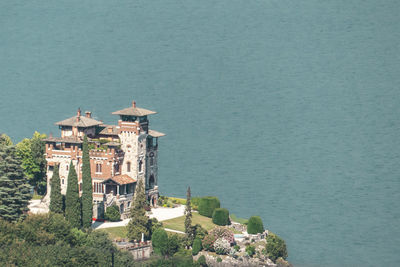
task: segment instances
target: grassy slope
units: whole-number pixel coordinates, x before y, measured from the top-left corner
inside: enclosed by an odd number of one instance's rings
[[[109,235],[111,239],[120,238],[126,238],[127,236],[127,228],[124,226],[120,226],[122,227],[115,227],[107,228],[96,230],[97,231],[103,231],[109,234]]]
[[[192,220],[192,224],[195,225],[195,224],[199,224],[208,231],[217,226],[212,221],[212,219],[198,214],[199,213],[192,213],[193,215]],[[184,231],[184,226],[185,216],[181,216],[173,219],[167,220],[162,222],[164,227],[167,228],[180,231]]]

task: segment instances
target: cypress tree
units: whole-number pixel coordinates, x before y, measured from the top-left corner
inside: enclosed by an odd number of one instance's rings
[[[20,158],[17,154],[14,146],[10,145],[4,136],[0,136],[0,218],[12,222],[18,221],[28,210],[28,204],[31,197],[29,184],[26,183],[24,176]]]
[[[77,228],[81,227],[81,204],[79,196],[79,189],[77,176],[74,165],[71,160],[69,168],[67,188],[65,204],[66,205],[65,210],[65,215],[66,219],[70,222],[72,226]]]
[[[150,236],[147,227],[148,222],[148,218],[146,215],[145,205],[146,203],[146,198],[142,179],[140,178],[136,188],[135,195],[134,203],[131,209],[130,220],[127,227],[128,229],[128,238],[131,240],[135,240],[139,241],[143,232],[146,237]]]
[[[59,171],[59,167],[57,164],[54,168],[54,171],[51,180],[50,204],[50,211],[56,213],[63,214],[63,201],[61,193],[61,189]]]
[[[187,195],[185,211],[185,232],[188,236],[189,235],[190,229],[192,225],[192,218],[191,201],[191,194],[190,185],[187,190]]]
[[[93,214],[93,199],[92,190],[93,192],[90,164],[89,152],[88,145],[87,137],[85,134],[83,143],[82,164],[82,223],[83,227],[87,228],[91,226]]]

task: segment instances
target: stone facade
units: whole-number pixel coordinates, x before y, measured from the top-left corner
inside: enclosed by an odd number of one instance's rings
[[[61,137],[57,138],[51,136],[46,139],[47,181],[47,193],[44,199],[48,204],[51,190],[50,182],[55,164],[59,166],[62,194],[66,194],[69,168],[71,160],[76,170],[81,194],[82,172],[82,145],[84,135],[88,136],[90,152],[89,150],[93,190],[94,214],[94,219],[100,219],[107,208],[114,204],[118,205],[123,218],[129,217],[129,209],[133,200],[137,180],[142,179],[146,187],[146,193],[151,205],[156,205],[158,197],[158,171],[157,164],[158,138],[165,135],[149,129],[148,115],[155,114],[155,112],[136,107],[136,103],[132,101],[132,106],[112,113],[121,116],[117,125],[106,125],[92,118],[89,111],[82,117],[79,109],[76,116],[56,123],[61,128]]]

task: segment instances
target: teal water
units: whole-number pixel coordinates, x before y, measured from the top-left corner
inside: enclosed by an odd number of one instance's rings
[[[231,0],[207,1],[4,1],[0,2],[0,131],[6,132],[16,141],[32,135],[33,131],[58,134],[58,129],[53,123],[74,114],[79,106],[108,123],[117,122],[111,112],[130,105],[133,98],[139,106],[159,111],[151,120],[152,128],[167,133],[160,144],[160,189],[165,195],[184,196],[187,185],[191,186],[194,195],[217,195],[230,211],[241,217],[260,214],[266,227],[282,236],[287,242],[290,260],[297,266],[400,266],[400,140],[399,136],[400,92],[400,1],[316,1],[235,1]]]

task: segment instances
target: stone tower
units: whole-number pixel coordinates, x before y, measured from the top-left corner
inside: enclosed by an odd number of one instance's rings
[[[127,175],[137,180],[142,179],[145,185],[146,193],[152,205],[155,205],[158,197],[158,191],[157,178],[158,174],[157,161],[157,138],[165,135],[163,134],[149,129],[148,115],[156,114],[156,112],[137,107],[135,101],[133,101],[132,106],[112,113],[112,114],[121,116],[118,122],[118,134],[121,144],[121,148],[124,152],[124,156],[121,168],[121,175]]]

